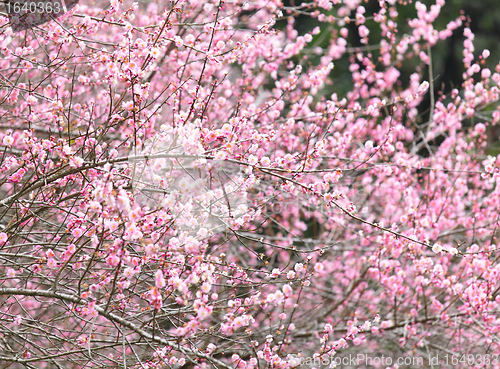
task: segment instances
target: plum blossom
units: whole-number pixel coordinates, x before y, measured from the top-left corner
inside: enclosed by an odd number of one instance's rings
[[[7,146],[11,146],[14,142],[14,138],[11,136],[4,136],[2,141],[3,145]]]
[[[432,250],[434,253],[438,253],[442,252],[443,249],[441,245],[437,243],[433,245]]]
[[[156,287],[160,289],[164,287],[165,287],[166,283],[164,278],[163,273],[161,270],[158,270],[155,274],[155,283]]]
[[[429,88],[429,82],[425,81],[424,82],[423,81],[419,87],[419,93],[423,93],[427,91]]]
[[[358,28],[358,29],[360,37],[364,38],[368,36],[370,32],[368,28],[366,26],[362,25]]]
[[[368,9],[361,0],[318,0],[290,11],[280,1],[207,3],[197,0],[175,1],[165,8],[153,2],[124,4],[114,0],[104,9],[82,3],[76,15],[45,23],[38,33],[9,30],[0,34],[2,77],[0,127],[0,206],[0,242],[3,315],[7,317],[0,335],[20,330],[37,341],[10,342],[5,362],[29,360],[35,367],[46,359],[41,346],[61,368],[82,360],[96,368],[123,362],[128,367],[181,367],[193,361],[201,369],[209,364],[254,369],[262,365],[275,368],[299,367],[303,358],[331,358],[338,350],[347,355],[368,350],[388,355],[391,342],[399,342],[402,355],[425,355],[427,345],[441,353],[439,337],[446,337],[457,353],[500,354],[493,339],[500,329],[498,283],[500,270],[496,264],[500,163],[491,138],[500,119],[500,69],[489,50],[474,52],[475,41],[466,12],[452,19],[444,0],[432,3],[384,1]],[[460,62],[463,73],[450,92],[425,80],[440,41],[459,35],[463,33]],[[295,11],[314,20],[313,31],[301,33]],[[436,88],[430,113],[425,93]],[[106,344],[112,337],[118,340],[119,350]],[[336,60],[345,75],[332,72]],[[70,348],[73,341],[81,350]]]

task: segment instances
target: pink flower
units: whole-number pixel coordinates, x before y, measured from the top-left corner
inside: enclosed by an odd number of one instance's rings
[[[162,295],[158,288],[156,287],[152,287],[148,294],[149,296],[149,300],[151,304],[156,310],[160,310],[163,305],[162,299]]]
[[[192,237],[188,237],[187,241],[186,239],[185,248],[186,252],[196,254],[199,252],[200,248],[200,242]]]
[[[157,59],[160,55],[160,52],[158,48],[152,48],[149,53],[149,54],[153,59]]]
[[[126,268],[125,268],[123,272],[123,276],[128,279],[132,277],[136,272],[134,268],[128,267]]]
[[[323,264],[318,262],[318,263],[315,264],[314,269],[315,272],[320,273],[324,270],[324,268]]]
[[[265,156],[261,158],[261,163],[264,167],[268,167],[270,165],[270,161],[269,157]]]
[[[80,157],[70,157],[69,161],[70,163],[70,167],[74,168],[78,168],[82,166],[84,162],[84,160]]]
[[[358,30],[361,38],[364,38],[368,36],[370,32],[366,26],[362,25],[361,25]]]
[[[112,232],[118,229],[118,223],[115,221],[105,221],[105,224],[108,229]]]
[[[83,234],[84,233],[83,229],[79,228],[76,228],[71,231],[72,235],[76,238],[80,238]]]
[[[290,154],[286,154],[284,158],[284,163],[287,164],[292,163],[294,161],[294,157]]]
[[[289,297],[292,295],[293,291],[292,287],[288,284],[287,284],[285,285],[284,285],[282,289],[285,296],[286,297],[288,298]]]
[[[274,303],[276,301],[276,297],[275,294],[272,293],[270,294],[266,297],[266,301],[269,303]]]
[[[54,269],[58,267],[57,261],[53,258],[48,258],[47,262],[47,266],[52,269]]]
[[[361,344],[362,344],[365,339],[365,337],[363,336],[358,336],[353,339],[353,344],[356,346],[360,345]]]
[[[278,268],[274,268],[271,273],[270,278],[277,278],[281,273],[280,269]]]
[[[6,233],[2,232],[0,232],[0,244],[4,244],[8,239],[8,235]]]
[[[118,266],[119,262],[120,262],[120,258],[117,256],[113,254],[114,255],[109,255],[106,259],[106,263],[111,266],[114,267]]]
[[[216,349],[216,347],[213,343],[209,343],[207,346],[206,351],[206,353],[210,354],[211,353]]]
[[[96,201],[91,201],[89,205],[89,210],[95,213],[100,212],[102,209],[102,207],[100,203]]]
[[[178,47],[182,47],[184,45],[183,41],[179,36],[175,36],[174,39],[175,45]]]
[[[4,136],[3,141],[3,145],[7,146],[11,146],[14,142],[14,138],[11,136]]]
[[[197,316],[200,321],[203,320],[207,319],[210,315],[212,311],[212,307],[203,305],[199,307],[197,311]]]
[[[35,96],[31,95],[27,97],[26,100],[27,101],[29,105],[33,105],[37,103],[38,101],[38,100]]]
[[[486,130],[486,126],[482,123],[477,123],[474,128],[477,133],[477,134],[481,134],[485,132]]]
[[[156,274],[155,275],[155,284],[157,288],[161,288],[165,287],[166,284],[163,273],[161,270],[157,270]]]
[[[482,79],[486,79],[490,77],[491,75],[491,70],[487,68],[484,68],[481,72],[481,77]]]
[[[253,165],[257,164],[258,160],[254,155],[249,155],[248,159],[248,163],[252,165]]]

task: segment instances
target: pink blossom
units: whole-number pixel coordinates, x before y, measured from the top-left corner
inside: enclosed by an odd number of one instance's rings
[[[429,87],[429,83],[426,81],[424,81],[419,87],[419,92],[422,93],[426,92],[427,91]]]
[[[44,23],[33,32],[19,32],[13,27],[0,35],[2,76],[0,127],[0,202],[3,214],[0,224],[2,299],[0,314],[7,317],[0,335],[7,336],[15,330],[37,338],[2,353],[9,362],[26,360],[43,367],[46,349],[61,368],[85,361],[91,367],[107,367],[123,361],[134,367],[147,342],[151,354],[141,363],[147,368],[180,367],[193,362],[195,369],[213,365],[253,369],[260,365],[276,368],[298,367],[304,358],[334,358],[335,351],[348,355],[371,351],[387,356],[394,341],[400,345],[401,356],[414,355],[430,344],[440,357],[447,353],[438,340],[443,336],[458,354],[500,354],[493,338],[500,332],[498,282],[500,271],[496,262],[499,199],[500,159],[494,149],[494,130],[500,119],[500,66],[488,50],[475,51],[475,35],[465,26],[458,63],[463,73],[450,92],[427,78],[440,41],[457,36],[468,14],[451,19],[444,0],[428,3],[387,0],[372,8],[359,0],[321,0],[284,9],[282,2],[209,2],[182,0],[163,7],[154,2],[126,4],[113,0],[108,8],[81,3],[76,15]],[[314,30],[301,32],[295,12],[315,20]],[[123,351],[100,343],[115,340],[125,338]],[[57,343],[56,332],[63,332],[66,345]],[[348,32],[357,27],[359,40]],[[376,32],[376,46],[368,38]],[[70,348],[73,341],[84,350]]]
[[[358,29],[360,37],[364,38],[368,36],[370,32],[366,26],[362,25],[358,28]]]
[[[292,287],[289,284],[285,284],[283,287],[283,292],[286,298],[290,297],[292,295],[293,291]]]
[[[157,288],[161,288],[165,287],[166,283],[164,278],[163,273],[161,270],[158,270],[155,275],[155,284]]]
[[[118,266],[118,265],[120,262],[120,258],[116,255],[109,255],[106,259],[106,263],[111,266],[114,267]]]
[[[4,136],[3,139],[3,145],[7,146],[11,146],[14,142],[14,140],[12,136]]]
[[[54,269],[58,267],[58,265],[57,261],[53,258],[48,258],[47,262],[47,266],[52,269]]]
[[[82,166],[84,162],[84,160],[82,158],[73,156],[69,158],[70,163],[70,166],[73,168],[78,168]]]
[[[79,228],[76,228],[71,231],[72,235],[76,238],[80,238],[83,234],[84,233],[83,229]]]

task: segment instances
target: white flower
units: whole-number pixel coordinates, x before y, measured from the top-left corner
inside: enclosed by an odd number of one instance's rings
[[[11,146],[12,145],[14,141],[13,137],[9,136],[5,136],[3,139],[3,145],[7,146]]]
[[[305,269],[302,263],[298,263],[294,266],[294,270],[297,272],[302,272],[304,269],[305,271]]]
[[[427,91],[429,87],[429,82],[425,81],[419,86],[419,93],[422,93]]]
[[[435,243],[432,248],[432,251],[435,253],[441,253],[442,251],[442,246],[440,244],[436,243]]]

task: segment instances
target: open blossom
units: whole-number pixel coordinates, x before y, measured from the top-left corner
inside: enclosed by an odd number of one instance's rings
[[[76,228],[71,231],[72,235],[76,238],[80,238],[83,234],[84,233],[83,229],[79,228]]]
[[[293,291],[292,287],[288,284],[285,284],[282,289],[285,296],[286,297],[290,297],[292,295]]]
[[[6,146],[11,146],[14,142],[14,138],[11,136],[4,136],[2,144]]]
[[[305,270],[304,265],[302,263],[298,263],[294,266],[294,270],[299,273]]]
[[[374,6],[359,0],[321,0],[291,7],[279,1],[259,2],[181,0],[166,4],[112,1],[108,8],[84,3],[77,11],[22,33],[9,26],[0,34],[2,77],[0,92],[0,279],[2,283],[0,335],[9,341],[1,361],[43,367],[49,356],[50,365],[70,369],[79,361],[91,367],[232,367],[242,369],[302,367],[305,359],[327,360],[368,351],[387,356],[397,342],[402,356],[425,356],[429,347],[442,357],[450,346],[458,354],[500,355],[494,336],[500,331],[497,250],[500,165],[494,134],[500,120],[500,66],[488,50],[476,51],[467,11],[453,13],[445,0],[428,3],[388,0]],[[450,73],[429,70],[447,50],[438,48],[451,37],[462,39],[457,80],[448,81]],[[312,31],[302,29],[301,21],[312,16]],[[457,367],[468,368],[472,364],[460,362]],[[332,74],[334,62],[341,68]]]
[[[161,288],[165,287],[166,284],[163,273],[161,270],[158,270],[155,275],[155,284],[157,288]]]
[[[433,245],[432,250],[432,251],[436,253],[440,253],[442,250],[442,246],[439,244],[437,243]]]
[[[135,275],[137,273],[135,269],[136,268],[126,267],[123,272],[123,276],[128,279]]]
[[[359,36],[363,38],[368,36],[370,32],[368,28],[366,26],[362,25],[361,25],[358,30],[359,30]]]
[[[210,292],[211,288],[212,287],[210,283],[204,282],[206,283],[203,283],[201,287],[201,291],[204,293],[206,293]]]
[[[324,267],[322,263],[316,263],[314,267],[314,271],[319,273],[323,271],[324,269]]]
[[[120,258],[116,255],[111,255],[106,258],[106,263],[111,266],[114,267],[118,266],[118,265],[120,262]]]
[[[73,168],[78,168],[82,166],[84,162],[84,160],[80,157],[72,156],[74,157],[70,157],[69,162],[70,160],[70,166]]]
[[[37,103],[38,103],[38,99],[35,96],[31,95],[27,97],[26,100],[29,103],[27,104],[33,105]]]
[[[426,92],[429,88],[429,82],[425,81],[424,82],[423,81],[419,87],[419,92],[421,93]]]
[[[258,159],[253,155],[249,155],[248,160],[249,164],[254,165],[258,162]]]
[[[58,265],[57,261],[53,258],[48,258],[47,262],[47,266],[52,269],[54,269],[58,267]]]
[[[102,210],[102,207],[99,202],[95,201],[92,201],[89,205],[89,209],[93,212],[98,212]]]
[[[184,43],[182,39],[178,36],[175,36],[174,39],[175,45],[178,47],[180,47],[184,45]]]
[[[209,354],[213,352],[216,348],[216,345],[212,344],[214,343],[210,343],[207,345],[206,352]]]
[[[208,318],[210,315],[212,311],[212,307],[210,306],[203,305],[199,307],[197,311],[197,315],[200,320],[204,320]]]

